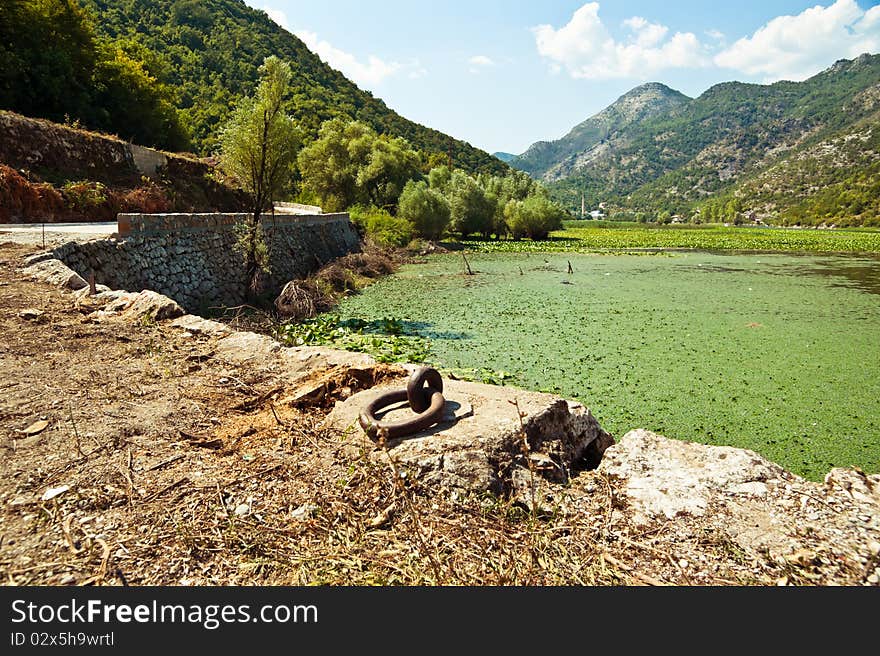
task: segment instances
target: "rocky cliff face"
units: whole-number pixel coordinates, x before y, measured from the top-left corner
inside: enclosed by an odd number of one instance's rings
[[[670,113],[690,100],[687,96],[660,83],[648,83],[635,88],[622,96],[611,105],[572,129],[567,135],[554,142],[541,141],[533,145],[523,154],[511,160],[511,165],[527,172],[534,177],[550,181],[566,177],[576,170],[582,168],[609,148],[608,142],[624,138],[626,129],[646,119]]]

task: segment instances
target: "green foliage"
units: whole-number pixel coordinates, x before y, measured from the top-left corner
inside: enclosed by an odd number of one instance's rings
[[[357,319],[342,320],[336,315],[326,314],[298,323],[286,323],[277,327],[275,335],[277,339],[287,346],[327,345],[346,350],[367,353],[380,362],[389,363],[423,363],[428,359],[430,352],[430,343],[427,339],[414,335],[406,335],[403,322],[394,318],[384,318],[370,322]]]
[[[356,184],[363,189],[368,199],[374,206],[396,211],[398,199],[404,187],[409,180],[420,176],[420,158],[404,139],[378,135],[372,143],[366,161],[358,168]]]
[[[403,139],[380,135],[362,122],[333,119],[321,126],[318,138],[302,151],[299,157],[299,165],[305,189],[317,197],[325,211],[341,211],[356,204],[369,204],[395,212],[398,199],[407,181],[420,175],[420,158]]]
[[[67,181],[62,188],[62,193],[65,199],[72,208],[78,211],[83,212],[93,209],[105,203],[107,199],[106,192],[106,188],[101,182],[81,181]]]
[[[512,200],[507,203],[504,210],[507,226],[515,240],[526,236],[534,240],[541,240],[546,239],[550,232],[562,228],[562,221],[566,214],[562,207],[544,196],[537,195],[521,200]]]
[[[380,134],[404,138],[420,152],[445,157],[451,152],[454,165],[474,173],[481,171],[500,173],[508,168],[502,162],[462,141],[407,120],[388,108],[381,100],[362,90],[311,52],[299,39],[274,23],[265,12],[250,7],[238,0],[82,0],[83,4],[101,18],[96,28],[106,37],[134,39],[166,62],[169,68],[168,82],[177,90],[176,104],[181,111],[184,125],[191,134],[196,153],[208,155],[217,148],[220,128],[227,122],[231,107],[255,88],[259,78],[258,68],[268,56],[275,55],[291,64],[293,72],[284,109],[305,129],[307,142],[315,138],[321,125],[329,119],[358,120]],[[45,44],[51,31],[34,30],[34,43]]]
[[[862,253],[880,253],[880,231],[867,229],[829,230],[753,227],[735,227],[678,225],[666,226],[634,223],[613,225],[615,222],[597,222],[567,222],[564,230],[555,232],[548,241],[464,241],[470,250],[486,253],[527,253],[621,251],[633,249],[689,249],[711,251],[810,252],[819,253],[845,252]]]
[[[446,164],[432,168],[429,172],[427,180],[430,188],[442,194],[445,194],[452,178],[453,171]]]
[[[221,162],[225,171],[236,179],[251,198],[251,217],[249,222],[238,229],[238,245],[244,257],[252,288],[257,292],[256,275],[258,270],[267,271],[269,255],[261,227],[261,216],[263,211],[271,208],[284,187],[289,183],[301,137],[300,131],[293,120],[283,112],[283,96],[288,86],[291,75],[290,66],[276,57],[268,57],[260,69],[261,81],[253,97],[242,99],[221,134]]]
[[[351,219],[364,233],[366,237],[378,245],[385,247],[405,247],[411,242],[415,234],[415,230],[412,222],[400,216],[393,216],[386,211],[374,207],[354,206],[349,211]]]
[[[411,181],[405,186],[399,202],[399,216],[411,222],[418,236],[431,240],[440,240],[449,225],[450,219],[450,207],[448,202],[440,193],[428,187],[427,183],[423,181]]]
[[[170,90],[135,56],[125,51],[126,41],[97,35],[90,15],[74,0],[4,0],[0,15],[0,98],[3,107],[29,116],[45,118],[59,122],[68,120],[89,128],[110,132],[144,145],[176,150],[188,149],[189,139],[175,108]]]
[[[473,178],[462,171],[454,170],[446,187],[445,195],[450,205],[450,229],[464,238],[471,234],[480,234],[486,237],[493,232],[496,207],[496,200],[494,196],[490,196]]]
[[[103,44],[99,50],[102,56],[96,66],[93,87],[93,126],[113,132],[132,142],[150,145],[160,145],[167,150],[180,151],[189,147],[189,140],[173,102],[173,96],[169,88],[149,74],[143,63],[130,57],[120,48],[112,44]]]
[[[270,208],[291,179],[297,154],[301,141],[301,133],[294,120],[284,112],[283,99],[291,77],[290,66],[276,57],[268,57],[260,69],[261,81],[254,96],[245,98],[240,101],[221,133],[221,164],[225,172],[235,178],[252,199],[252,210],[256,221],[261,213]]]

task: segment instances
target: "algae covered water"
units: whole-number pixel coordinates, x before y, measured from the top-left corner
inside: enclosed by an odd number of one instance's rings
[[[445,369],[486,370],[512,384],[581,400],[617,439],[630,429],[642,427],[674,438],[750,448],[802,475],[818,480],[833,466],[859,466],[870,472],[880,471],[880,260],[871,256],[754,255],[683,252],[635,255],[469,254],[476,275],[465,276],[460,254],[431,256],[425,263],[410,265],[341,304],[341,316],[367,319],[397,316],[410,331],[431,339],[432,363]]]

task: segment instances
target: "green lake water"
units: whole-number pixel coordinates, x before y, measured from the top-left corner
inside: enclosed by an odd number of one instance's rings
[[[880,472],[880,259],[871,256],[757,255],[678,252],[635,255],[522,254],[469,254],[475,276],[464,276],[461,254],[431,256],[426,263],[409,265],[341,304],[340,315],[368,319],[395,317],[405,320],[408,330],[431,339],[433,365],[448,369],[486,369],[514,374],[508,384],[554,393],[583,402],[616,438],[639,426],[674,438],[749,448],[801,475],[818,481],[833,466],[859,466],[870,472]]]

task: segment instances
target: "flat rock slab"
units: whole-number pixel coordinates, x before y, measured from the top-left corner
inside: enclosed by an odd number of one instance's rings
[[[415,472],[421,481],[434,486],[500,494],[514,494],[522,472],[532,471],[550,480],[565,481],[571,473],[597,466],[603,452],[614,441],[583,405],[546,394],[469,382],[445,380],[446,415],[442,423],[412,436],[388,442],[390,454],[402,465]],[[407,380],[402,378],[398,383],[366,390],[338,403],[325,420],[326,427],[352,434],[354,445],[371,445],[357,422],[360,412],[379,395],[391,390],[404,388]],[[407,415],[410,410],[392,409],[386,419],[393,420]],[[528,444],[529,458],[524,453],[524,436]],[[376,450],[373,454],[378,458],[382,453]],[[521,424],[517,406],[523,415]]]
[[[23,269],[24,273],[35,280],[48,283],[57,286],[68,289],[75,290],[81,289],[88,286],[88,283],[80,276],[58,259],[40,259]]]
[[[159,321],[177,318],[185,314],[184,310],[173,299],[151,290],[144,290],[137,294],[130,305],[123,312],[123,317],[129,320],[143,318]]]
[[[267,336],[249,332],[234,332],[219,340],[216,347],[216,355],[221,359],[233,364],[240,364],[250,361],[264,362],[272,354],[277,352],[282,348],[279,343]]]
[[[768,490],[767,481],[780,481],[787,474],[782,467],[764,459],[755,452],[731,447],[711,446],[669,439],[641,429],[629,432],[616,444],[605,452],[599,471],[625,479],[624,490],[637,514],[635,518],[641,524],[649,518],[663,517],[671,519],[681,514],[701,516],[710,508],[710,502],[722,493],[734,495],[765,496]]]
[[[869,545],[880,544],[880,474],[868,475],[856,469],[834,468],[821,484],[808,481],[765,459],[753,451],[674,440],[641,429],[629,432],[616,444],[607,449],[595,475],[613,477],[615,491],[623,509],[617,511],[618,521],[644,527],[674,525],[684,539],[695,539],[710,530],[722,532],[751,558],[761,559],[767,556],[783,564],[795,556],[811,550],[817,553],[832,546],[838,554],[867,563],[875,557]]]
[[[171,325],[184,330],[193,334],[211,336],[218,336],[227,335],[232,332],[228,326],[222,323],[205,319],[195,315],[187,314],[172,321]]]

